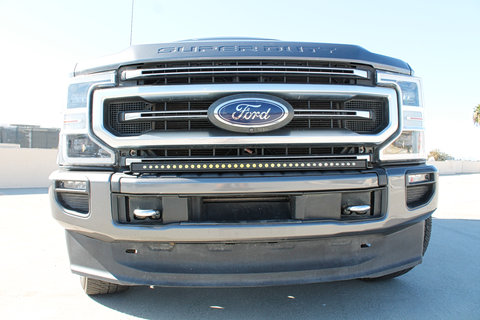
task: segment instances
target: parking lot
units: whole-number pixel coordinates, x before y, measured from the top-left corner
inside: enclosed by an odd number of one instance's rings
[[[396,279],[380,282],[365,282],[356,280],[308,285],[229,289],[134,287],[124,293],[114,295],[90,297],[83,293],[77,275],[70,274],[63,230],[50,216],[47,189],[0,189],[0,213],[2,221],[0,228],[1,251],[0,319],[167,319],[399,319],[480,319],[480,174],[440,176],[440,205],[434,216],[432,238],[423,263],[407,274]]]

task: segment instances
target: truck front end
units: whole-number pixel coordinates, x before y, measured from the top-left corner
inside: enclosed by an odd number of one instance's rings
[[[437,206],[437,169],[425,164],[425,138],[422,82],[403,61],[371,53],[360,47],[349,45],[287,42],[257,39],[205,39],[164,44],[131,46],[119,54],[78,64],[70,81],[59,152],[60,170],[52,174],[50,196],[53,216],[65,229],[72,272],[81,275],[85,291],[90,294],[108,293],[129,285],[191,286],[215,287],[296,284],[363,278],[382,279],[403,274],[421,262],[430,237],[431,215]]]

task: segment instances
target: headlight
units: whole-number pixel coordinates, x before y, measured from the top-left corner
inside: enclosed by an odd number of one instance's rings
[[[403,106],[419,106],[420,104],[420,100],[419,87],[418,83],[414,82],[404,81],[398,81],[398,85],[399,85],[402,91],[402,98]]]
[[[403,107],[407,108],[411,106],[423,108],[422,83],[421,79],[417,77],[395,74],[383,72],[377,72],[377,80],[378,84],[382,85],[391,86],[397,84],[397,89],[399,89],[402,103]]]
[[[68,93],[66,109],[86,108],[95,84],[114,84],[116,72],[105,72],[86,76],[82,76],[76,77],[71,78],[68,84]]]
[[[379,85],[394,87],[399,94],[401,104],[402,118],[402,133],[392,142],[381,150],[380,155],[380,161],[426,159],[425,146],[424,109],[422,91],[422,83],[420,78],[382,72],[378,72],[377,77]]]
[[[66,107],[64,111],[64,124],[62,129],[59,147],[59,165],[112,165],[115,161],[115,153],[106,146],[102,146],[99,142],[95,142],[89,134],[88,120],[89,102],[94,89],[104,86],[112,86],[115,81],[115,72],[107,72],[89,76],[75,77],[71,79],[68,88],[68,95]]]

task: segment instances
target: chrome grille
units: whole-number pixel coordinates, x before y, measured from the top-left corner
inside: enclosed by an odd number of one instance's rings
[[[135,150],[147,150],[161,148],[220,148],[249,146],[253,147],[334,146],[341,147],[362,146],[369,148],[380,144],[395,133],[399,124],[396,93],[394,89],[381,87],[302,84],[274,84],[262,83],[240,84],[181,85],[173,86],[131,86],[121,83],[118,87],[106,88],[94,91],[92,107],[92,127],[95,135],[113,148],[120,150],[126,156],[135,154]],[[208,121],[207,108],[213,102],[228,96],[242,93],[263,94],[271,95],[290,102],[294,109],[293,121],[298,121],[297,126],[283,127],[267,133],[255,134],[232,132],[213,126]],[[119,111],[116,117],[111,117],[110,103],[134,103],[142,103],[139,111]],[[130,131],[123,134],[112,128],[122,129],[116,122],[123,124],[150,123],[152,128],[144,130],[139,126],[133,135]],[[367,121],[372,124],[370,128],[359,127],[356,129],[369,131],[353,131],[347,127],[347,121]],[[350,109],[346,108],[350,101],[361,101]],[[366,109],[354,109],[362,104]],[[375,105],[379,107],[374,110],[367,109]]]

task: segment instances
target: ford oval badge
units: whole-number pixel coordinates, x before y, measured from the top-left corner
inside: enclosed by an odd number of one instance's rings
[[[264,94],[238,94],[225,97],[217,101],[210,106],[208,110],[208,118],[216,126],[230,131],[250,133],[265,132],[277,129],[283,127],[292,120],[294,112],[293,107],[286,101],[277,97]]]

